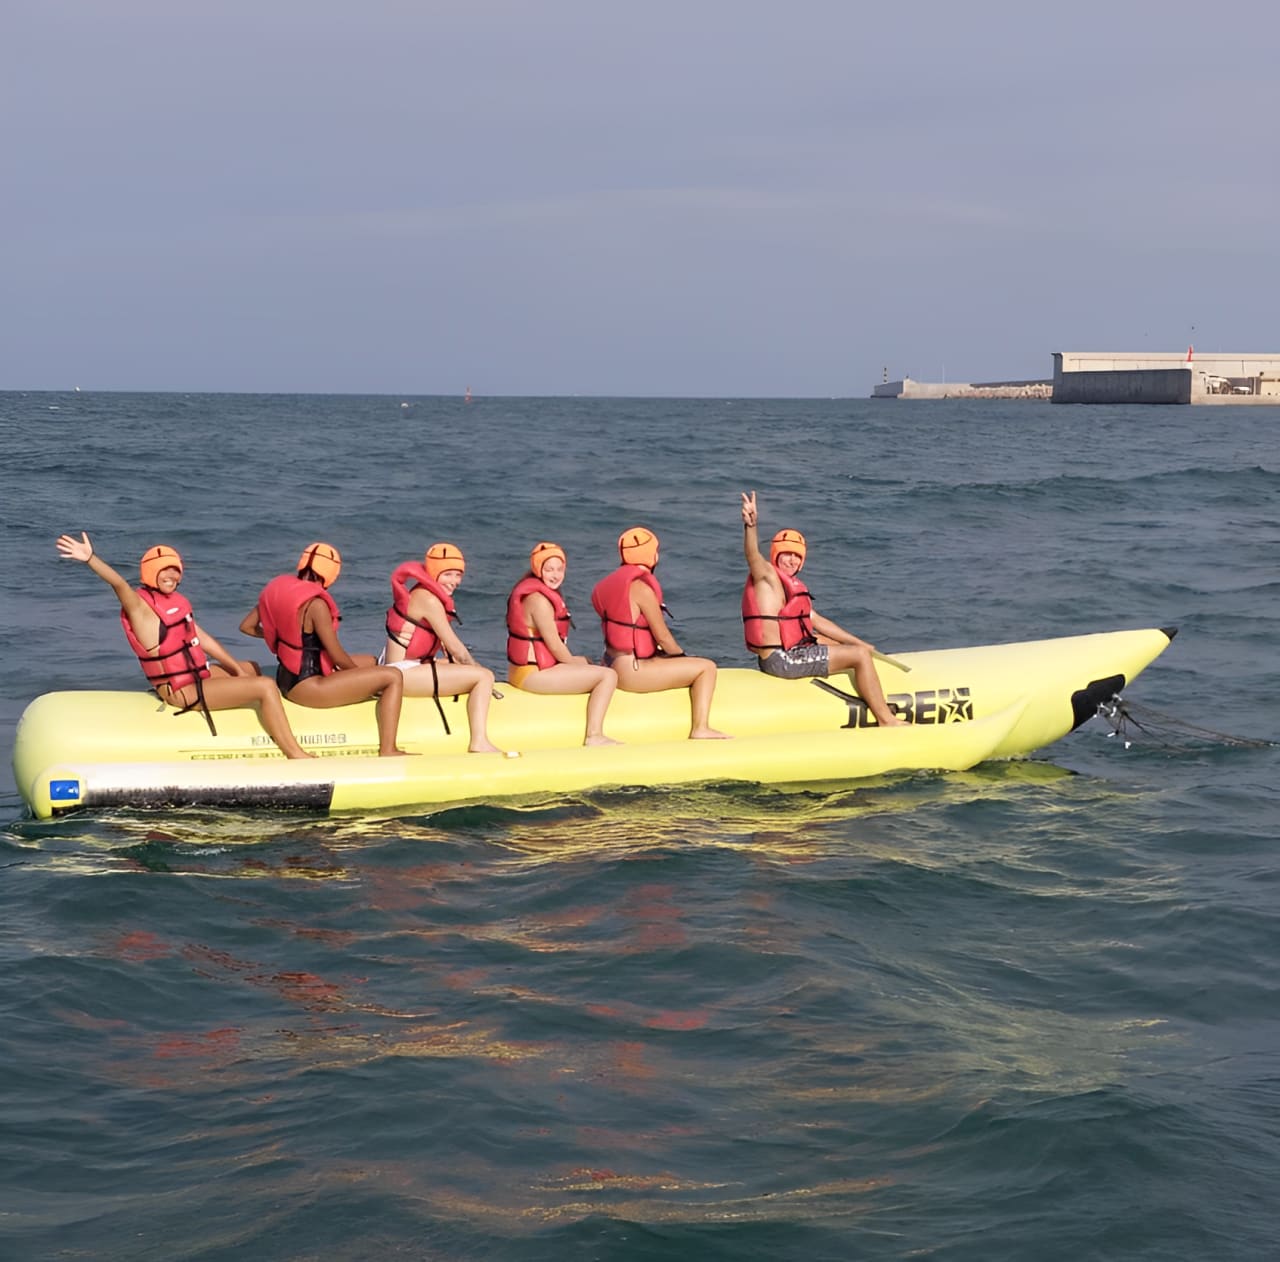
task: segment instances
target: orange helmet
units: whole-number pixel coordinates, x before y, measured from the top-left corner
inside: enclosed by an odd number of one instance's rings
[[[776,566],[779,556],[784,553],[790,552],[799,555],[802,567],[805,560],[807,548],[806,540],[800,532],[788,529],[778,531],[771,541],[770,560]]]
[[[659,541],[656,535],[644,527],[635,527],[624,532],[618,539],[619,554],[623,563],[640,565],[652,569],[656,566],[659,552]]]
[[[323,587],[327,589],[336,581],[341,570],[341,556],[337,549],[331,545],[321,542],[315,542],[308,545],[301,554],[296,568],[300,577],[307,569],[321,579]]]
[[[450,543],[439,542],[431,545],[427,550],[424,557],[424,567],[433,581],[437,581],[442,573],[453,570],[465,573],[465,560],[461,551],[457,546]]]
[[[535,545],[530,554],[530,569],[535,577],[541,578],[543,566],[549,560],[556,556],[567,565],[567,558],[565,552],[558,544],[548,541],[542,541]]]
[[[160,572],[168,568],[177,568],[181,574],[183,567],[181,556],[175,549],[166,545],[156,545],[146,550],[140,560],[139,567],[141,586],[155,588]]]

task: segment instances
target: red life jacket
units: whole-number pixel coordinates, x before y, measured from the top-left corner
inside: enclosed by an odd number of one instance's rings
[[[558,635],[566,642],[572,619],[560,591],[548,587],[541,579],[530,574],[521,579],[512,590],[507,603],[507,659],[513,665],[536,664],[539,669],[547,669],[557,664],[557,660],[524,611],[522,603],[525,597],[533,593],[541,594],[551,602]]]
[[[741,606],[746,646],[752,653],[772,649],[789,649],[798,645],[816,643],[817,639],[811,623],[812,605],[810,592],[801,580],[777,570],[786,598],[777,615],[765,615],[760,612],[753,579],[749,576],[744,588]],[[771,634],[767,623],[777,623],[776,634]]]
[[[310,600],[320,599],[327,605],[335,627],[340,620],[338,607],[330,594],[320,583],[299,578],[292,574],[283,574],[271,580],[259,595],[258,611],[264,637],[269,648],[287,670],[296,675],[303,670],[303,633],[301,627],[303,609]],[[334,665],[328,653],[321,647],[320,662],[322,676],[333,673]]]
[[[601,618],[606,650],[612,654],[633,654],[641,660],[657,656],[657,643],[642,612],[633,616],[629,592],[632,581],[638,580],[646,584],[653,592],[659,604],[664,610],[662,588],[648,567],[624,564],[597,584],[592,593],[592,605]]]
[[[158,616],[160,624],[160,642],[151,649],[139,642],[123,608],[120,617],[127,641],[137,657],[148,682],[158,691],[164,684],[176,692],[210,675],[206,655],[200,646],[189,601],[175,591],[167,596],[153,588],[139,587],[136,592]]]
[[[411,592],[421,586],[439,599],[450,622],[461,622],[453,597],[432,578],[420,561],[410,561],[399,565],[391,575],[393,602],[386,615],[385,629],[388,637],[405,648],[406,659],[416,659],[424,662],[436,656],[441,646],[440,640],[429,623],[410,617],[408,609]],[[412,580],[413,588],[406,586]]]

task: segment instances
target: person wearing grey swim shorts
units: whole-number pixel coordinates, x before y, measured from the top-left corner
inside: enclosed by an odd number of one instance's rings
[[[895,715],[886,701],[873,660],[874,647],[816,612],[809,591],[797,577],[805,561],[807,546],[803,535],[794,530],[781,530],[772,538],[769,558],[761,554],[758,537],[758,510],[755,492],[742,494],[742,520],[744,528],[744,553],[749,569],[742,605],[746,642],[764,673],[786,679],[821,677],[848,670],[853,676],[855,688],[882,727],[902,726],[905,721]]]
[[[777,649],[757,658],[759,669],[766,674],[780,678],[792,679],[813,677],[824,678],[830,674],[828,646],[819,643],[798,645],[788,649]]]

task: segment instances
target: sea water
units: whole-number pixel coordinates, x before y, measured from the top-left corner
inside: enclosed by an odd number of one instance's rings
[[[0,778],[0,1256],[27,1259],[1154,1259],[1271,1258],[1280,1242],[1280,947],[1277,752],[1212,735],[1277,737],[1280,519],[1280,409],[1055,407],[1021,402],[166,395],[0,394],[4,457]],[[643,523],[662,537],[661,576],[684,648],[744,665],[738,604],[743,576],[739,491],[758,491],[764,537],[787,525],[808,535],[807,577],[821,611],[890,652],[1160,625],[1180,635],[1127,694],[1149,723],[1116,739],[1096,720],[1027,761],[784,792],[738,783],[578,794],[521,810],[495,803],[369,818],[115,811],[39,824],[25,817],[8,766],[14,726],[26,702],[48,689],[140,686],[108,588],[53,548],[58,533],[83,530],[122,573],[155,541],[179,547],[199,620],[230,648],[266,660],[235,628],[261,586],[317,538],[342,549],[342,636],[350,649],[377,649],[392,566],[444,538],[466,551],[462,635],[482,661],[502,666],[504,598],[539,538],[565,546],[577,649],[596,650],[589,586],[613,566],[618,532]]]

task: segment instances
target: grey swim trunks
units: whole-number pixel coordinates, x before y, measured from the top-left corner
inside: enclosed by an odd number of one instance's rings
[[[825,644],[801,644],[786,650],[775,650],[767,658],[757,659],[760,670],[769,675],[781,678],[792,679],[812,677],[826,677],[829,673],[829,649]]]

